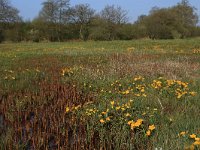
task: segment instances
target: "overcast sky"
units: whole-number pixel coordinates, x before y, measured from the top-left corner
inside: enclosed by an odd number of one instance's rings
[[[132,22],[138,19],[136,18],[142,14],[148,14],[149,10],[153,7],[155,6],[162,7],[167,7],[175,5],[182,0],[71,0],[70,2],[71,6],[82,3],[87,3],[94,9],[98,11],[99,11],[105,7],[105,5],[110,5],[114,4],[120,6],[124,9],[128,11],[128,15],[131,22]],[[13,6],[14,6],[20,10],[20,15],[26,20],[30,20],[36,17],[42,6],[40,4],[46,0],[10,0]],[[195,7],[197,8],[197,13],[200,17],[200,0],[189,0],[190,4]]]

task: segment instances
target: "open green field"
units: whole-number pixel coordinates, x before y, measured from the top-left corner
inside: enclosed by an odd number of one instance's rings
[[[200,39],[189,39],[185,40],[153,40],[93,42],[38,43],[0,44],[0,149],[34,149],[38,150],[51,149],[51,150],[58,149],[96,149],[105,150],[109,149],[124,150],[128,149],[139,150],[149,150],[159,148],[166,150],[200,149]]]

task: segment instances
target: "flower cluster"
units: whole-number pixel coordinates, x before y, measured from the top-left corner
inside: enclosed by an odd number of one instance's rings
[[[68,105],[65,109],[65,111],[66,113],[73,112],[80,109],[81,107],[81,105],[77,105],[77,106],[68,107]]]
[[[146,133],[147,136],[150,136],[152,131],[155,130],[155,125],[153,124],[154,125],[149,125],[148,131]]]
[[[63,68],[61,71],[61,75],[64,76],[70,76],[74,74],[72,73],[74,73],[72,68]]]
[[[74,106],[70,108],[66,106],[66,113],[74,112],[78,113],[79,117],[90,124],[93,128],[98,129],[101,131],[113,130],[119,127],[125,129],[130,133],[143,135],[144,138],[151,136],[157,127],[156,123],[156,117],[162,115],[157,108],[144,107],[140,107],[139,104],[147,99],[149,95],[153,98],[152,93],[157,96],[164,97],[171,96],[178,99],[182,98],[186,96],[195,96],[196,92],[189,90],[189,83],[178,80],[168,80],[160,77],[160,78],[153,80],[146,80],[143,76],[139,76],[128,80],[116,80],[107,86],[105,87],[96,88],[93,84],[90,83],[86,84],[85,82],[83,87],[89,90],[97,89],[91,92],[98,92],[99,96],[96,98],[99,98],[99,101],[91,104],[90,103],[82,105]],[[196,141],[191,145],[194,146],[199,145],[200,141],[195,135],[190,135],[190,138],[192,138]],[[186,135],[186,132],[181,132],[180,136]]]
[[[128,125],[130,125],[132,131],[134,128],[140,127],[143,122],[143,119],[138,119],[135,123],[133,120],[129,121],[128,120]]]
[[[192,91],[189,90],[189,86],[188,88],[189,83],[178,80],[167,80],[163,78],[160,78],[156,80],[153,80],[153,83],[151,85],[154,89],[159,90],[160,93],[169,93],[167,94],[176,96],[177,99],[179,99],[185,96],[195,96],[196,94],[196,92]]]
[[[162,87],[162,82],[158,80],[153,80],[153,83],[151,85],[153,88],[158,89]]]
[[[193,133],[194,134],[188,134],[188,132],[184,131],[183,131],[178,134],[180,138],[181,137],[186,137],[194,141],[193,142],[188,148],[185,149],[189,149],[193,150],[196,148],[194,147],[199,147],[200,149],[200,137],[197,137],[197,135]]]
[[[193,53],[196,54],[200,54],[200,49],[193,49]]]

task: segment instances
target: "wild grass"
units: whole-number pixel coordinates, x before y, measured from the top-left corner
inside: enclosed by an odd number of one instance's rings
[[[0,44],[0,130],[1,136],[0,143],[1,149],[121,149],[135,149],[142,150],[159,148],[166,149],[198,149],[200,133],[200,94],[199,96],[200,88],[200,39],[188,39],[186,40],[149,40],[127,41],[93,42],[41,43]]]

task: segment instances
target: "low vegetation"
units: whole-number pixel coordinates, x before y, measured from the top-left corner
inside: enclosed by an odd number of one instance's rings
[[[142,40],[138,41],[86,42],[50,43],[39,43],[1,44],[0,51],[0,143],[1,149],[136,149],[140,150],[153,149],[196,149],[200,148],[200,119],[198,114],[200,113],[199,93],[200,89],[200,39],[188,39],[186,40]]]

